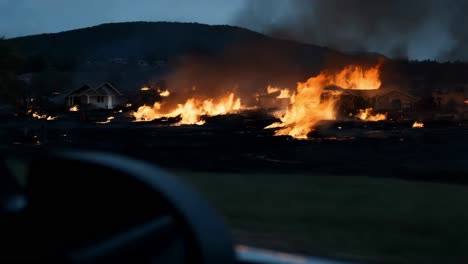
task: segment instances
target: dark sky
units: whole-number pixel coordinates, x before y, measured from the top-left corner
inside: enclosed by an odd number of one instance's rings
[[[238,25],[274,36],[325,46],[344,51],[360,51],[379,52],[391,57],[400,57],[421,60],[425,59],[450,60],[468,60],[468,30],[464,28],[468,22],[468,18],[465,14],[468,9],[468,0],[244,0],[0,0],[0,36],[11,37],[33,34],[55,32],[84,27],[110,22],[141,21],[172,21]]]

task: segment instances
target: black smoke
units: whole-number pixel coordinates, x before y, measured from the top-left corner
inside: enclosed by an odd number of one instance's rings
[[[462,0],[292,0],[255,0],[246,1],[246,5],[239,13],[234,22],[239,25],[254,29],[278,37],[287,38],[309,43],[325,46],[343,51],[378,52],[393,58],[405,58],[421,60],[426,59],[434,59],[443,61],[468,60],[468,17],[466,13],[468,9],[468,0]]]

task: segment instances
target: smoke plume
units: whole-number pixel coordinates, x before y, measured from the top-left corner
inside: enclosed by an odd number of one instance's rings
[[[246,1],[246,5],[235,19],[234,23],[269,34],[276,37],[287,38],[309,43],[325,46],[343,51],[378,52],[390,57],[406,58],[418,60],[430,59],[443,60],[468,60],[468,31],[465,27],[468,17],[465,13],[468,8],[468,0],[383,0],[379,1],[371,0],[257,0]]]

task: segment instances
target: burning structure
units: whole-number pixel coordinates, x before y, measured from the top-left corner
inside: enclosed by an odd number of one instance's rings
[[[264,92],[257,93],[255,97],[256,104],[254,107],[268,111],[275,117],[281,120],[264,127],[268,129],[275,129],[274,134],[278,136],[284,135],[296,138],[307,138],[310,132],[314,131],[315,126],[322,120],[360,120],[368,122],[382,121],[387,119],[387,112],[399,112],[410,109],[418,99],[414,96],[397,89],[381,88],[380,71],[381,63],[371,67],[363,67],[350,64],[339,71],[324,71],[304,82],[297,83],[296,89],[283,88],[268,86]],[[241,97],[234,90],[219,89],[225,93],[211,96],[194,87],[182,91],[157,90],[158,98],[154,103],[140,105],[133,114],[135,121],[148,121],[173,118],[178,124],[195,125],[204,125],[207,117],[236,113],[249,107],[241,104]],[[152,94],[157,91],[144,86],[140,91]]]
[[[258,104],[258,108],[259,107],[266,109],[287,109],[290,103],[291,92],[289,88],[282,89],[274,87],[268,86],[266,92],[266,93],[259,94],[256,96],[256,100]]]
[[[234,93],[231,93],[224,97],[216,99],[209,98],[205,99],[197,98],[189,98],[184,103],[180,103],[175,106],[171,106],[163,102],[157,102],[152,106],[142,106],[133,114],[137,122],[138,121],[150,121],[162,118],[171,118],[180,117],[180,121],[179,124],[202,125],[206,122],[201,118],[204,116],[212,116],[221,115],[234,112],[241,109],[241,101],[239,97],[236,97]],[[171,95],[168,91],[164,94]]]
[[[335,120],[337,116],[336,109],[338,101],[344,90],[336,89],[331,89],[324,93],[324,88],[331,85],[335,86],[342,87],[348,90],[372,90],[379,89],[381,85],[379,67],[380,69],[380,63],[374,67],[365,70],[361,67],[352,65],[347,67],[336,73],[326,71],[322,71],[319,75],[309,78],[306,82],[298,83],[296,90],[290,97],[290,105],[280,122],[272,124],[265,128],[273,128],[277,129],[274,135],[288,135],[297,138],[307,138],[309,133],[313,130],[315,125],[322,120]]]

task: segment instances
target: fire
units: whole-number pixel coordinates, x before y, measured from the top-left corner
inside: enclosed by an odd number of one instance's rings
[[[59,117],[49,116],[46,114],[42,114],[41,116],[38,112],[34,112],[33,114],[32,112],[32,117],[36,119],[44,119],[48,121],[56,120]],[[30,113],[33,111],[28,111],[28,113]]]
[[[129,108],[127,107],[132,107],[132,104],[130,103],[126,103],[126,107]]]
[[[288,135],[296,138],[305,139],[319,121],[336,119],[335,107],[338,97],[332,96],[326,98],[322,98],[322,92],[324,88],[329,85],[336,85],[348,89],[366,90],[379,89],[381,85],[379,74],[380,63],[379,64],[365,71],[362,67],[352,65],[345,68],[336,74],[325,71],[314,77],[309,78],[306,82],[299,82],[295,91],[290,98],[291,103],[285,115],[279,120],[282,120],[265,128],[279,128],[274,134],[278,136],[283,135]]]
[[[383,114],[379,113],[375,114],[372,114],[373,109],[372,108],[368,108],[364,110],[360,109],[358,114],[355,116],[364,121],[382,121],[387,119],[387,113]]]
[[[276,87],[268,86],[267,89],[267,94],[275,93],[279,91],[280,93],[276,98],[280,99],[289,98],[291,97],[291,92],[288,88],[282,89]]]
[[[422,122],[415,121],[412,126],[414,128],[424,128],[424,123]]]
[[[74,112],[79,111],[79,109],[78,105],[75,105],[73,106],[68,110]]]
[[[143,87],[139,90],[143,91],[147,91],[151,89],[148,87]]]
[[[191,124],[202,125],[206,122],[201,118],[204,116],[212,116],[221,115],[237,111],[241,109],[241,100],[234,95],[234,93],[230,93],[228,96],[218,99],[219,100],[209,99],[203,100],[195,98],[187,99],[184,104],[179,104],[173,109],[166,109],[164,103],[157,102],[152,106],[142,106],[133,114],[137,121],[150,121],[161,118],[177,117],[180,116],[181,120],[178,124]]]
[[[170,94],[169,90],[163,90],[165,91],[160,91],[159,94],[161,97],[166,97],[170,96]]]
[[[106,120],[107,121],[97,122],[95,123],[99,124],[106,124],[111,122],[114,118],[113,116],[109,116]]]
[[[45,115],[41,115],[36,112],[35,112],[32,114],[33,118],[40,119],[46,119],[47,117],[47,115],[43,114]]]
[[[361,67],[353,65],[348,66],[344,68],[341,72],[334,76],[334,81],[332,84],[348,89],[359,90],[372,90],[380,88],[381,84],[380,77],[380,69],[381,63],[367,70],[365,70]]]
[[[267,89],[267,93],[269,94],[274,93],[280,91],[280,88],[268,86]]]
[[[277,98],[279,99],[290,98],[291,96],[290,90],[286,88],[287,89],[282,89],[279,96]]]

